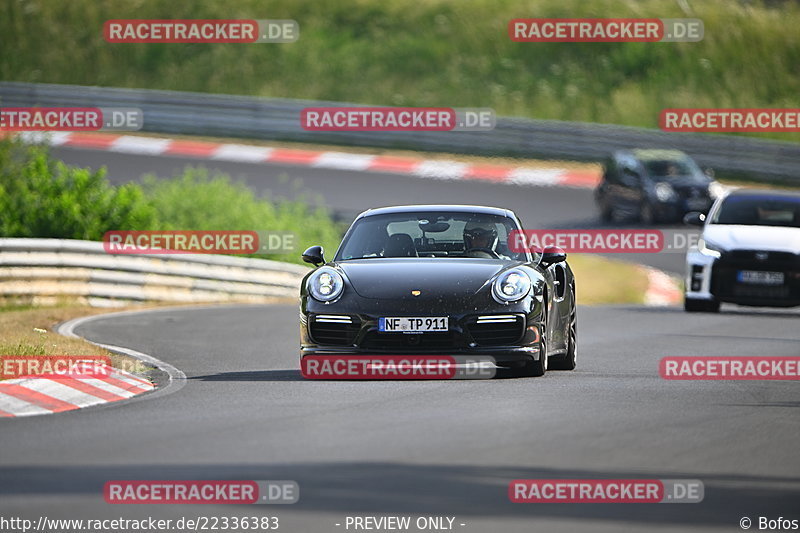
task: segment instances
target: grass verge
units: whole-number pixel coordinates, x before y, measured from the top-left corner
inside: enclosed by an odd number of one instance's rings
[[[55,355],[78,356],[110,356],[112,366],[141,374],[151,368],[130,356],[114,354],[83,339],[63,336],[54,331],[55,325],[74,318],[105,313],[106,309],[100,309],[74,303],[64,300],[60,305],[40,307],[30,305],[7,304],[0,305],[0,358],[8,356],[44,356]]]
[[[0,9],[0,50],[0,80],[162,89],[353,102],[378,105],[470,107],[492,107],[499,115],[657,127],[659,114],[663,108],[782,108],[795,107],[800,83],[796,67],[800,53],[800,4],[786,1],[684,0],[533,0],[370,0],[271,0],[267,5],[261,0],[170,2],[159,0],[72,0],[67,2],[31,0],[5,2]],[[670,43],[515,43],[507,31],[509,20],[528,17],[699,18],[705,24],[702,42]],[[287,44],[110,44],[103,39],[103,23],[110,19],[264,19],[295,19],[300,25],[300,40]],[[800,133],[752,134],[799,142]]]
[[[640,266],[634,264],[590,254],[569,254],[568,261],[575,275],[576,283],[577,301],[579,305],[632,304],[643,304],[649,284],[648,276]]]

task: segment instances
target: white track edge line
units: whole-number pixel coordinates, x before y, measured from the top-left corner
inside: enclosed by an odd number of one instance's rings
[[[129,348],[108,344],[99,343],[83,338],[87,341],[110,351],[130,356],[153,366],[166,373],[168,377],[168,381],[166,385],[160,388],[156,387],[151,391],[139,394],[129,399],[120,401],[131,402],[140,399],[156,398],[177,392],[185,386],[187,377],[183,371],[172,365],[150,355]],[[74,329],[91,321],[114,316],[122,316],[164,310],[138,310],[103,314],[81,317],[64,322],[56,328],[56,332],[67,337],[84,338],[74,333]]]

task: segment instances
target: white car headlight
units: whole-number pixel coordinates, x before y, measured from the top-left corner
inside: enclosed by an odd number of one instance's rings
[[[711,198],[716,199],[724,195],[726,191],[726,187],[716,181],[712,181],[708,187],[708,193]]]
[[[721,258],[721,253],[725,251],[722,247],[714,243],[708,241],[700,237],[698,244],[698,249],[702,254],[716,258]]]
[[[329,303],[338,298],[344,290],[344,280],[340,273],[333,268],[329,267],[321,267],[310,276],[307,281],[307,289],[310,295],[315,299],[324,303]]]
[[[502,273],[494,282],[492,292],[495,299],[501,303],[509,303],[517,301],[521,299],[527,295],[531,289],[532,282],[529,276],[522,270],[514,268]]]
[[[664,202],[668,201],[674,198],[676,195],[674,188],[668,183],[662,183],[657,183],[655,187],[656,196],[659,201]]]

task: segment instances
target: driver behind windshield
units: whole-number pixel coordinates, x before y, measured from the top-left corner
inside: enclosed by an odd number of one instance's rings
[[[493,258],[499,255],[497,251],[498,237],[497,231],[493,223],[484,223],[472,221],[467,223],[463,231],[463,237],[465,249],[465,256],[485,258]]]

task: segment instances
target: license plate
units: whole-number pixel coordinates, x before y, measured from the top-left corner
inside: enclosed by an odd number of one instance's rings
[[[784,282],[784,273],[780,272],[752,271],[744,270],[739,272],[737,278],[739,282],[752,284],[773,285],[782,285]]]
[[[449,330],[448,317],[381,317],[379,320],[379,331],[387,333],[392,332],[445,332]]]

